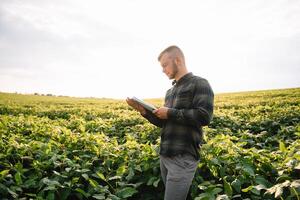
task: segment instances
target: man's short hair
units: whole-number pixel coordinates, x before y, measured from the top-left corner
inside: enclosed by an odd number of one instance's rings
[[[178,47],[174,45],[168,47],[160,53],[158,57],[158,61],[160,61],[161,57],[166,53],[170,53],[173,54],[174,57],[179,56],[183,58],[184,60],[184,55],[181,49]]]

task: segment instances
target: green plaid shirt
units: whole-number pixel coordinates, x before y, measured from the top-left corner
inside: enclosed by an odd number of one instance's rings
[[[174,81],[173,83],[173,87],[167,91],[165,98],[165,102],[164,106],[169,108],[168,113],[168,119],[164,120],[160,119],[150,112],[148,111],[144,116],[148,121],[157,126],[162,128],[161,131],[160,155],[172,156],[180,154],[192,154],[198,161],[199,157],[199,149],[202,142],[202,126],[208,125],[212,119],[213,113],[213,108],[214,94],[207,80],[197,76],[195,76],[191,73],[188,73],[181,78],[178,82]]]

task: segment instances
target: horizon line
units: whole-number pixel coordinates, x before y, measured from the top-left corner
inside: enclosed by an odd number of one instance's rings
[[[0,93],[16,94],[23,95],[42,96],[56,97],[60,97],[79,98],[85,98],[102,99],[106,99],[119,100],[123,100],[126,98],[103,97],[89,96],[73,96],[49,93],[41,93],[37,92],[31,93],[16,92],[18,91],[13,92],[9,91],[1,91],[0,89]],[[287,90],[296,89],[300,89],[300,85],[299,87],[297,86],[298,87],[284,88],[271,88],[267,89],[251,90],[232,91],[218,92],[215,93],[215,95],[234,94],[240,93],[259,92],[277,90]],[[150,97],[148,98],[141,98],[144,99],[161,99],[165,97]]]

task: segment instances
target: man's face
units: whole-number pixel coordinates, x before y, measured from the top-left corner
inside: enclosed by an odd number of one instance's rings
[[[160,62],[163,70],[163,74],[164,72],[168,77],[170,79],[174,79],[176,75],[178,72],[178,67],[175,62],[173,58],[167,53],[166,53],[161,57]]]

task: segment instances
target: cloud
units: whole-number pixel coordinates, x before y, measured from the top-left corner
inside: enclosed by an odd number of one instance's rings
[[[117,97],[121,95],[143,93],[144,97],[163,96],[165,90],[170,86],[169,81],[162,73],[156,58],[159,51],[171,44],[176,44],[183,49],[187,59],[188,68],[196,74],[208,79],[213,84],[215,91],[224,91],[258,89],[274,86],[300,86],[299,80],[295,74],[299,71],[300,61],[299,55],[300,49],[300,2],[295,0],[287,1],[280,0],[268,1],[255,0],[251,1],[175,1],[149,1],[119,0],[105,1],[92,0],[87,3],[80,0],[1,0],[0,8],[0,90],[31,91],[73,95]]]
[[[1,68],[42,68],[50,63],[57,63],[61,62],[61,64],[68,62],[72,65],[79,58],[90,57],[87,55],[91,52],[96,52],[107,47],[118,47],[134,45],[136,41],[133,37],[105,24],[81,14],[78,10],[71,10],[68,3],[61,3],[58,1],[56,5],[50,1],[42,1],[48,3],[39,3],[39,1],[28,1],[24,2],[16,1],[12,1],[1,4],[0,11],[1,11],[0,26],[0,56]]]

